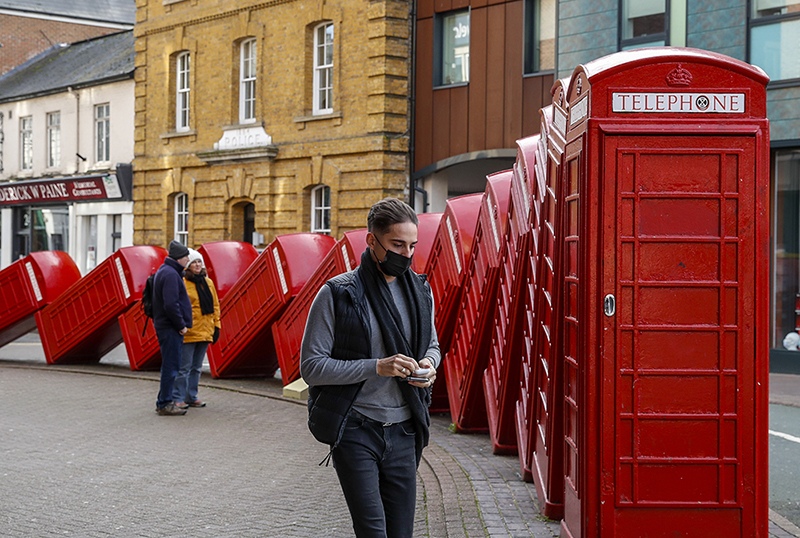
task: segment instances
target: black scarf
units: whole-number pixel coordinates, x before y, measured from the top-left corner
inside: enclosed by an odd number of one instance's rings
[[[430,342],[430,310],[428,309],[423,287],[419,285],[419,277],[411,271],[407,271],[397,279],[402,292],[408,300],[411,331],[410,339],[404,333],[402,320],[384,275],[380,272],[367,247],[361,258],[361,273],[369,303],[380,325],[384,346],[388,356],[400,353],[413,358],[418,361],[424,357]]]
[[[370,255],[368,247],[362,255],[358,272],[365,288],[365,293],[375,316],[379,323],[387,356],[401,353],[418,361],[424,357],[430,343],[432,322],[431,315],[431,307],[423,278],[409,270],[397,279],[402,290],[408,300],[411,331],[410,339],[404,334],[402,321],[385,278]],[[430,420],[428,409],[431,399],[431,388],[416,387],[396,378],[403,397],[410,409],[417,428],[415,439],[416,461],[419,466],[423,447],[428,445]]]
[[[195,274],[187,270],[185,274],[185,278],[196,285],[202,315],[214,314],[214,302],[212,293],[206,281],[206,277],[203,273]]]

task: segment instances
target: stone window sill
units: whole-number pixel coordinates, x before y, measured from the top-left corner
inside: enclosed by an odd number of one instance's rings
[[[298,129],[303,129],[308,122],[312,122],[326,120],[334,120],[332,125],[337,126],[341,125],[342,117],[342,112],[334,112],[329,114],[313,115],[309,115],[296,117],[292,120],[297,124]]]
[[[171,138],[192,137],[196,137],[198,131],[194,130],[190,130],[186,131],[174,131],[161,134],[160,137],[166,144]]]

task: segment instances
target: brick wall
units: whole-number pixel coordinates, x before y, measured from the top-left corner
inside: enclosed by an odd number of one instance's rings
[[[4,14],[0,14],[0,43],[2,47],[0,51],[0,76],[16,66],[55,45],[62,43],[71,43],[120,31],[119,29],[47,20]]]
[[[316,0],[245,1],[232,4],[216,0],[188,0],[165,5],[162,0],[137,0],[135,159],[134,163],[135,243],[165,244],[172,237],[171,198],[177,191],[189,194],[189,243],[196,246],[208,241],[241,239],[243,203],[255,204],[257,229],[269,243],[277,234],[306,231],[310,229],[310,188],[321,183],[331,187],[331,229],[336,238],[348,230],[365,227],[368,208],[386,195],[402,196],[407,183],[409,34],[408,3],[401,0],[343,0],[323,2]],[[206,160],[227,127],[238,123],[238,42],[251,36],[257,39],[256,123],[272,137],[276,156],[222,161],[213,165]],[[334,22],[334,113],[321,118],[311,118],[313,28],[321,21]],[[183,49],[191,52],[191,116],[189,133],[175,133],[174,103],[175,90],[170,58]]]

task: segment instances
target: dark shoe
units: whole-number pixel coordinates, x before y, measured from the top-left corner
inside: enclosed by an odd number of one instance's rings
[[[192,407],[197,408],[206,406],[206,402],[204,402],[200,400],[196,400],[194,401],[188,402],[188,407]]]
[[[189,406],[190,405],[183,402],[174,402],[174,405],[180,409],[188,409]]]
[[[165,416],[180,415],[184,415],[187,413],[187,409],[182,409],[178,407],[173,403],[170,403],[165,406],[156,410],[159,415]]]

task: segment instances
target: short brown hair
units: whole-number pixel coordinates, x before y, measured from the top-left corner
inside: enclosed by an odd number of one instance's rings
[[[396,198],[385,198],[372,206],[369,212],[367,220],[368,226],[368,232],[378,232],[382,234],[386,233],[392,225],[402,223],[410,222],[418,226],[419,222],[415,211],[406,203]]]

